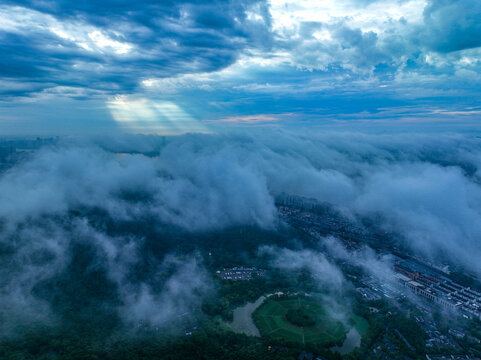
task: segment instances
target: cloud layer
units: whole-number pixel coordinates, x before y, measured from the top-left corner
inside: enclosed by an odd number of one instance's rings
[[[356,216],[380,216],[384,219],[382,226],[401,233],[410,247],[433,257],[442,252],[476,269],[474,254],[479,252],[478,240],[481,193],[478,183],[481,145],[476,137],[455,135],[434,136],[422,135],[374,136],[355,134],[306,135],[301,133],[275,131],[271,137],[260,134],[188,135],[165,140],[158,138],[130,137],[116,142],[96,141],[103,147],[109,146],[110,152],[97,145],[65,145],[39,151],[31,159],[9,170],[0,180],[0,196],[3,200],[0,213],[6,227],[48,215],[61,215],[75,208],[103,208],[112,218],[121,220],[151,218],[192,231],[215,229],[237,224],[246,224],[272,227],[277,223],[274,197],[283,192],[314,198],[329,203]],[[141,154],[115,154],[112,150],[122,152],[135,150],[137,142],[140,150],[159,152],[151,158]]]
[[[103,90],[117,94],[133,90],[147,74],[164,77],[176,74],[219,70],[235,62],[240,52],[251,42],[264,46],[264,40],[270,36],[268,28],[269,17],[265,3],[249,1],[238,2],[212,1],[199,3],[195,1],[141,2],[125,1],[120,5],[116,2],[105,2],[99,4],[90,0],[78,5],[67,1],[32,2],[28,1],[13,2],[4,1],[0,9],[0,13],[7,21],[2,22],[0,29],[4,55],[0,75],[5,78],[32,84],[30,91],[36,91],[54,86],[76,87]],[[28,88],[4,89],[8,92],[19,95]],[[251,19],[253,15],[261,17],[263,23]]]
[[[0,26],[0,43],[3,55],[0,61],[0,87],[4,100],[0,107],[0,114],[8,121],[0,123],[0,130],[5,133],[47,132],[53,134],[112,129],[125,126],[125,119],[142,120],[150,112],[148,125],[134,131],[171,133],[154,121],[162,122],[162,115],[151,109],[168,105],[182,112],[181,118],[190,117],[213,124],[219,119],[222,126],[266,126],[266,122],[251,119],[269,119],[268,125],[295,126],[299,124],[341,126],[354,123],[361,127],[398,126],[446,126],[457,129],[462,126],[478,127],[480,84],[479,3],[475,0],[447,0],[369,1],[355,0],[323,2],[279,0],[205,1],[132,2],[104,2],[84,1],[80,4],[63,1],[5,1],[0,2],[0,15],[5,19]],[[119,98],[128,102],[124,113],[118,114],[118,107],[112,106]],[[38,112],[38,103],[44,107],[44,111]],[[76,107],[76,116],[69,110]],[[98,120],[86,122],[86,118]]]
[[[105,284],[98,288],[112,291],[98,294],[100,301],[114,307],[124,319],[161,324],[198,305],[211,288],[209,277],[202,265],[202,260],[194,254],[181,257],[165,253],[153,254],[146,250],[143,237],[117,235],[95,225],[88,214],[105,217],[114,223],[149,223],[154,229],[193,233],[221,230],[233,226],[245,225],[276,229],[279,221],[274,201],[280,193],[295,194],[327,202],[354,220],[367,217],[376,219],[376,225],[397,234],[398,245],[413,253],[438,262],[448,262],[480,276],[481,188],[479,184],[481,164],[481,143],[477,137],[456,135],[372,135],[273,131],[268,134],[259,132],[212,135],[188,135],[170,138],[137,136],[64,142],[38,151],[2,174],[0,180],[1,257],[8,266],[3,267],[0,299],[10,314],[22,314],[21,308],[33,309],[63,296],[52,299],[44,294],[52,279],[82,269],[81,275],[92,280],[105,277]],[[264,248],[276,257],[273,266],[281,267],[287,263],[291,268],[308,270],[331,288],[341,287],[344,282],[342,274],[320,253]],[[389,259],[379,259],[367,248],[355,253],[349,252],[333,240],[325,239],[323,244],[331,257],[352,262],[381,279],[389,267]],[[133,270],[150,264],[143,276]],[[78,248],[90,256],[78,257]],[[162,248],[162,237],[157,245]]]

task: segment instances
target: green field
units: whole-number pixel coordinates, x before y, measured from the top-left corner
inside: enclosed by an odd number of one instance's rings
[[[263,303],[253,314],[253,319],[261,334],[277,340],[281,339],[285,341],[306,344],[312,344],[329,346],[336,344],[341,344],[345,338],[348,328],[342,323],[331,318],[325,311],[320,298],[316,297],[298,296],[299,297],[281,298],[268,298]],[[297,326],[287,320],[286,316],[290,310],[302,308],[302,313],[308,313],[311,318],[315,319],[315,325],[307,327],[303,327]],[[354,316],[352,320],[359,332],[362,333],[360,328],[365,331],[367,324],[364,319]]]

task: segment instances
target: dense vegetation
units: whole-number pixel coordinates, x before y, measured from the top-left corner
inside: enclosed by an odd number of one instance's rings
[[[312,313],[308,311],[305,307],[300,306],[298,307],[294,307],[289,309],[286,314],[286,319],[291,323],[299,327],[312,327],[316,325],[316,320]]]
[[[49,220],[67,228],[75,218],[84,218],[92,226],[113,237],[139,238],[139,253],[142,257],[129,275],[132,281],[150,281],[153,287],[163,284],[170,273],[155,273],[156,266],[166,254],[200,254],[204,266],[214,279],[213,290],[198,308],[193,308],[192,314],[180,322],[170,322],[167,327],[158,328],[154,326],[126,323],[119,315],[117,308],[122,305],[117,286],[111,279],[99,258],[95,246],[81,238],[70,241],[68,262],[62,272],[40,282],[33,288],[33,296],[50,305],[53,314],[48,322],[36,323],[20,323],[13,328],[5,328],[0,337],[0,359],[33,359],[37,360],[72,359],[172,359],[189,358],[212,359],[285,359],[295,356],[299,348],[268,351],[267,340],[232,333],[213,320],[219,315],[227,320],[236,306],[255,299],[271,289],[282,289],[290,286],[291,280],[284,274],[270,270],[265,278],[257,278],[248,282],[223,281],[215,277],[215,271],[222,267],[245,266],[267,267],[267,263],[256,256],[260,238],[264,244],[285,245],[297,236],[294,230],[287,228],[283,232],[263,230],[255,227],[235,227],[215,232],[193,233],[165,227],[153,226],[151,221],[122,222],[114,221],[101,211],[94,209],[78,209],[70,214],[71,218],[61,219],[53,217]],[[5,309],[0,309],[0,325],[8,315]],[[8,255],[8,249],[0,249],[0,259]],[[191,336],[185,334],[185,329],[194,329]],[[155,274],[155,283],[149,279]]]
[[[281,231],[269,231],[251,227],[235,227],[221,231],[196,234],[168,229],[153,228],[150,222],[113,222],[98,213],[77,213],[73,216],[86,216],[93,226],[100,228],[111,236],[143,237],[141,253],[145,258],[130,273],[134,281],[149,279],[156,264],[167,254],[200,254],[205,268],[213,277],[213,290],[193,312],[191,316],[178,323],[170,323],[167,329],[125,323],[116,310],[121,304],[118,290],[96,258],[95,249],[80,239],[71,241],[69,262],[61,274],[38,283],[32,291],[35,296],[51,305],[54,312],[54,321],[40,325],[19,326],[0,337],[0,359],[50,360],[71,359],[93,360],[152,359],[293,359],[303,350],[322,355],[325,359],[341,359],[340,355],[328,349],[343,342],[347,328],[329,319],[319,305],[319,301],[310,302],[306,296],[301,301],[271,297],[271,314],[271,320],[260,321],[257,310],[254,317],[263,337],[257,338],[233,333],[224,325],[232,319],[233,309],[262,295],[279,291],[286,293],[312,293],[320,290],[318,282],[306,271],[287,272],[270,268],[268,260],[258,254],[259,238],[262,244],[271,244],[283,247],[296,247],[299,243],[308,244],[303,233],[287,227]],[[361,346],[351,353],[344,356],[345,359],[369,359],[373,348],[389,334],[389,340],[399,349],[399,353],[415,358],[424,358],[426,334],[411,316],[407,315],[403,304],[393,304],[387,301],[366,302],[353,290],[345,296],[350,299],[348,308],[352,310],[349,326],[355,326],[363,336]],[[249,281],[226,281],[216,277],[214,272],[222,267],[254,266],[268,270],[265,277],[259,277]],[[481,346],[470,344],[467,338],[457,341],[465,348],[470,348],[475,355],[481,353]],[[354,266],[340,265],[346,274],[359,275],[360,270]],[[470,335],[479,337],[481,324],[472,324]],[[156,275],[156,281],[161,285],[169,273]],[[377,308],[380,313],[370,313],[369,306]],[[311,329],[322,329],[317,334]],[[279,305],[284,300],[291,303]],[[66,227],[71,223],[64,219]],[[296,334],[294,328],[302,328]],[[272,332],[278,328],[285,331]]]

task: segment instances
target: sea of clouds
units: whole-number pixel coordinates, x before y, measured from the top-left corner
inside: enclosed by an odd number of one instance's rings
[[[116,296],[121,300],[116,310],[126,322],[147,322],[160,325],[200,304],[204,296],[213,290],[213,282],[198,254],[165,254],[162,260],[150,261],[149,277],[141,279],[132,275],[132,269],[146,261],[142,253],[143,237],[114,236],[94,226],[80,215],[71,215],[80,209],[98,209],[115,221],[153,221],[157,227],[169,227],[192,233],[221,230],[233,226],[246,225],[275,230],[280,222],[274,200],[281,193],[295,194],[327,202],[353,218],[376,216],[382,227],[398,234],[403,246],[427,258],[444,258],[476,274],[481,274],[481,245],[479,239],[481,232],[481,140],[474,136],[457,134],[373,135],[350,133],[310,133],[299,131],[274,130],[267,132],[237,132],[169,137],[124,135],[115,138],[65,139],[54,145],[42,148],[0,175],[0,254],[3,265],[0,270],[0,315],[6,328],[25,322],[52,318],[48,304],[34,294],[37,285],[66,271],[72,259],[72,243],[83,243],[95,249],[95,266],[104,268],[107,278],[117,287]],[[260,251],[273,257],[272,266],[287,270],[306,268],[322,283],[331,274],[329,288],[341,287],[346,280],[331,259],[347,260],[380,278],[389,276],[390,260],[378,257],[368,247],[351,253],[335,239],[326,238],[318,250],[265,247],[259,242]]]

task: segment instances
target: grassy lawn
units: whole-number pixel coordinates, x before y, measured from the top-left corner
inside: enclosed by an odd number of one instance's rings
[[[339,321],[332,319],[325,311],[320,298],[316,297],[307,297],[300,297],[279,299],[269,298],[254,312],[253,318],[261,334],[276,339],[281,339],[287,341],[305,344],[307,343],[319,345],[330,345],[336,343],[342,343],[348,330],[346,326]],[[286,315],[291,309],[298,309],[302,307],[303,313],[308,313],[310,317],[315,320],[315,325],[306,327],[297,326],[287,320]],[[366,333],[368,325],[366,320],[353,314],[352,319],[357,330],[362,334]]]

